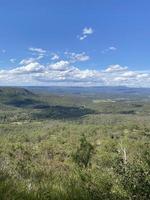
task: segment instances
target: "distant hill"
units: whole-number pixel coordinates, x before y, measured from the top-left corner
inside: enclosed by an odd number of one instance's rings
[[[111,86],[91,87],[68,87],[54,86],[48,87],[50,86],[44,87],[36,87],[30,86],[32,87],[26,87],[26,89],[38,94],[50,94],[69,95],[90,96],[94,96],[102,98],[118,98],[133,99],[150,98],[150,88],[133,88],[122,86],[115,86],[117,87]]]
[[[35,96],[35,94],[34,94],[30,91],[24,88],[12,87],[0,87],[0,97],[9,97],[24,96],[28,96],[32,97],[30,96]]]
[[[44,95],[34,94],[33,92],[23,88],[11,87],[0,87],[0,121],[10,121],[10,120],[14,121],[19,119],[28,120],[37,119],[35,120],[42,119],[57,119],[76,118],[81,117],[87,114],[92,114],[96,112],[88,108],[82,107],[84,106],[71,105],[63,104],[63,100],[59,105],[58,102],[60,100],[60,96],[53,96],[52,94],[51,98],[47,99]]]
[[[36,95],[32,92],[28,90],[23,88],[11,87],[0,87],[0,103],[3,104],[11,106],[20,107],[31,105],[35,104],[36,103],[38,102],[34,99],[36,99]]]

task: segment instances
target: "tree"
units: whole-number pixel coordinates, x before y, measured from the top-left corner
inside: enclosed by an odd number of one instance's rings
[[[85,136],[84,134],[80,140],[80,145],[76,152],[73,155],[73,159],[75,162],[76,163],[81,167],[85,167],[85,168],[89,165],[91,157],[92,157],[94,150],[94,148],[92,144],[88,142]]]

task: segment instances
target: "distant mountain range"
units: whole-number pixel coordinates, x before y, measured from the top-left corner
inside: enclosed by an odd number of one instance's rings
[[[36,94],[48,95],[52,94],[59,95],[68,95],[85,96],[103,98],[109,98],[114,99],[118,98],[123,99],[150,99],[150,88],[132,88],[120,86],[114,87],[107,86],[97,87],[71,87],[51,86],[27,86],[25,87],[0,87],[0,98],[1,98],[7,95],[7,97],[13,97],[22,95],[26,96],[32,96],[32,97]]]
[[[30,86],[25,88],[32,92],[36,93],[49,94],[70,95],[92,96],[94,96],[92,95],[105,98],[148,98],[149,100],[150,96],[150,88],[132,88],[123,86],[119,86],[113,87],[115,86],[109,87],[111,86],[93,87],[65,87],[55,86],[37,87]]]

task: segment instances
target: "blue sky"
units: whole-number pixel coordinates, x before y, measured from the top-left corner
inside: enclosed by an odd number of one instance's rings
[[[149,67],[150,47],[150,0],[127,0],[123,1],[119,0],[20,0],[0,0],[0,85],[69,85],[101,85],[123,85],[141,87],[150,87],[150,71]]]

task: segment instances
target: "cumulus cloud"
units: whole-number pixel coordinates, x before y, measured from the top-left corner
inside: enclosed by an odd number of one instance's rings
[[[150,71],[146,72],[130,70],[128,67],[119,65],[111,65],[107,67],[103,70],[81,69],[75,65],[78,64],[70,61],[72,60],[62,60],[64,59],[46,64],[41,64],[40,60],[34,60],[31,62],[22,62],[21,66],[15,67],[12,69],[0,69],[0,84],[3,85],[56,85],[61,84],[59,85],[73,86],[77,85],[78,86],[86,86],[84,85],[93,86],[100,86],[104,85],[111,86],[116,86],[121,85],[132,86],[150,87]]]
[[[79,37],[78,35],[79,40],[83,40],[89,36],[90,35],[94,33],[94,30],[90,27],[85,27],[84,29],[83,27],[82,33]]]
[[[49,69],[56,71],[63,71],[67,70],[70,66],[70,63],[67,61],[62,60],[60,61],[49,65]]]
[[[85,52],[79,53],[69,52],[65,52],[65,54],[67,57],[67,59],[71,60],[69,61],[74,63],[75,62],[81,62],[88,61],[90,58],[90,56],[86,55],[86,53]]]
[[[52,55],[51,60],[56,61],[54,60],[59,60],[59,55],[55,53],[53,53],[52,52],[51,57]]]
[[[126,86],[135,87],[139,86],[140,87],[150,87],[150,71],[146,72],[138,71],[133,71],[129,70],[129,68],[125,66],[115,65],[111,65],[103,71],[104,73],[105,79],[106,77],[106,83],[107,81],[108,85],[121,86],[121,85]]]
[[[27,65],[35,61],[37,59],[33,58],[26,58],[28,59],[24,59],[20,61],[20,65]]]
[[[117,64],[116,65],[112,65],[108,66],[108,68],[104,71],[107,72],[111,73],[118,72],[123,72],[129,69],[128,68],[128,67],[121,66]]]
[[[122,77],[135,77],[140,74],[136,73],[138,72],[129,71],[122,73]]]
[[[38,73],[42,73],[44,71],[45,67],[39,63],[37,62],[32,62],[34,63],[30,63],[24,66],[18,67],[13,69],[8,72],[11,74],[25,74]]]
[[[41,85],[45,83],[49,84],[50,83],[64,82],[64,83],[68,84],[68,82],[77,83],[89,82],[96,81],[102,82],[101,78],[101,73],[96,71],[97,70],[91,70],[87,69],[85,70],[81,70],[77,67],[73,66],[69,61],[65,60],[60,60],[60,61],[46,65],[43,65],[38,62],[34,62],[9,70],[0,70],[0,81],[1,83],[5,83],[6,77],[8,81],[7,83],[15,84],[15,82],[19,82],[21,85],[24,84],[28,83],[33,84],[37,83],[38,84],[40,83]]]
[[[22,65],[26,65],[37,61],[43,58],[43,55],[38,55],[40,56],[34,57],[23,59],[21,60],[19,64]]]

